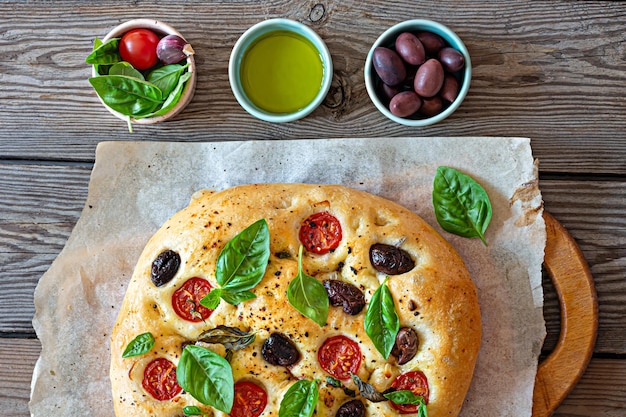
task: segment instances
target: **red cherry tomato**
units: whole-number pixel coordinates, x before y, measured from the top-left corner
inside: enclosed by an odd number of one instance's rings
[[[332,376],[340,380],[347,380],[351,378],[351,373],[356,374],[360,365],[362,356],[358,344],[352,340],[342,335],[338,335],[327,339],[318,351],[318,359],[322,368]]]
[[[136,70],[146,70],[156,65],[158,61],[156,49],[160,39],[155,33],[147,29],[133,29],[123,35],[119,44],[119,50],[122,60],[130,63]]]
[[[172,362],[164,358],[157,358],[148,364],[145,369],[142,384],[145,390],[149,393],[156,399],[161,401],[170,400],[180,393],[182,389],[177,382],[176,375],[176,367]]]
[[[229,415],[232,417],[258,417],[264,410],[267,404],[267,394],[265,390],[254,383],[245,381],[239,381],[234,386],[234,400],[231,412]]]
[[[323,254],[328,252],[337,248],[342,238],[342,231],[340,221],[328,212],[319,212],[312,215],[302,222],[299,233],[299,238],[307,251],[319,254]]]
[[[429,398],[429,390],[426,376],[420,371],[410,371],[400,375],[395,379],[391,385],[391,387],[397,390],[411,390],[415,395],[423,397],[426,404],[428,404]],[[390,405],[401,414],[408,414],[417,413],[419,405],[405,404],[397,404],[390,401]]]
[[[209,293],[212,287],[208,281],[202,278],[195,277],[188,280],[178,289],[172,294],[172,303],[174,310],[178,316],[188,321],[195,322],[199,322],[205,320],[211,315],[213,311],[201,305],[200,300]]]

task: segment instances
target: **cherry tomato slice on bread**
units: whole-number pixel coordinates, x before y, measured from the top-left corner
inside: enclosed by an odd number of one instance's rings
[[[245,381],[239,381],[234,386],[234,400],[231,412],[229,415],[232,417],[258,417],[264,410],[267,404],[267,394],[265,390],[253,382]]]
[[[347,337],[342,335],[329,337],[318,351],[318,359],[321,366],[324,370],[332,376],[340,380],[347,380],[351,378],[351,373],[356,374],[360,365],[362,357],[360,349],[357,343]]]
[[[176,375],[176,367],[172,362],[164,358],[157,358],[148,364],[144,371],[144,377],[142,383],[143,388],[156,399],[161,401],[170,400],[180,393],[183,390],[177,382]]]
[[[136,70],[146,70],[156,65],[158,61],[157,52],[157,46],[160,39],[155,33],[148,29],[133,29],[123,35],[119,44],[119,50],[122,60],[129,62]]]
[[[319,254],[324,254],[337,248],[342,238],[342,231],[340,221],[328,212],[319,212],[310,216],[300,224],[299,239],[307,251]]]
[[[172,305],[177,315],[185,320],[193,322],[198,322],[206,320],[212,314],[213,310],[206,308],[200,304],[200,300],[209,293],[212,287],[208,281],[202,278],[196,277],[189,279],[179,288],[172,294]]]
[[[410,371],[396,377],[391,386],[397,390],[411,390],[415,395],[423,397],[426,404],[428,404],[429,398],[429,390],[426,376],[420,371]],[[419,405],[407,404],[397,404],[391,401],[390,405],[401,414],[408,414],[417,413]]]

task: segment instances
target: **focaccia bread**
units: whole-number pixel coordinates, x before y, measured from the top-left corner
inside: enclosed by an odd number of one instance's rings
[[[311,400],[318,416],[374,416],[415,415],[420,405],[396,404],[380,395],[396,390],[409,390],[424,401],[429,417],[458,416],[471,381],[481,339],[481,319],[475,286],[460,256],[440,235],[415,213],[383,198],[341,186],[297,184],[257,184],[234,187],[220,192],[198,191],[188,206],[169,219],[149,241],[136,265],[112,333],[110,375],[116,417],[177,417],[200,410],[204,416],[278,416],[281,405],[306,415],[306,400]],[[210,351],[210,365],[196,377],[188,363]],[[240,256],[256,266],[238,264],[239,276],[230,279],[228,263]],[[327,317],[302,312],[302,302],[322,310],[327,304]],[[205,306],[209,293],[223,295],[213,310]],[[268,232],[269,251],[258,249],[263,230]],[[198,400],[217,396],[217,409]],[[202,388],[181,387],[176,378],[183,379]],[[248,256],[229,250],[253,247]],[[397,341],[389,355],[389,332]],[[292,394],[303,387],[309,389],[304,397]],[[323,285],[313,285],[304,274]],[[357,386],[359,380],[370,385]]]

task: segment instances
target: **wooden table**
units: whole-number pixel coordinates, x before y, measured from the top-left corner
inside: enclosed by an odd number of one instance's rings
[[[214,141],[250,139],[269,140],[330,137],[419,136],[523,136],[532,138],[533,153],[540,161],[540,183],[547,210],[571,232],[590,266],[599,299],[599,331],[593,357],[579,384],[556,411],[556,416],[626,416],[626,99],[626,3],[585,1],[352,1],[227,1],[205,2],[170,0],[167,5],[162,2],[0,1],[0,382],[0,416],[27,416],[31,374],[41,348],[32,326],[34,287],[64,245],[84,206],[96,144],[103,140]],[[198,82],[194,100],[175,120],[156,126],[139,126],[131,136],[126,125],[105,111],[87,81],[91,70],[84,62],[95,36],[101,37],[121,22],[141,16],[169,22],[185,35],[197,52]],[[390,122],[378,113],[368,98],[363,82],[363,64],[370,45],[388,26],[413,17],[436,20],[452,28],[464,40],[472,58],[474,70],[471,90],[458,112],[443,122],[429,128],[409,128]],[[335,69],[333,87],[324,104],[306,119],[288,124],[271,124],[251,118],[236,102],[228,85],[227,66],[230,50],[242,32],[257,21],[279,16],[301,21],[315,29],[326,42],[333,57]],[[545,279],[545,316],[549,333],[543,349],[547,355],[556,345],[560,327],[559,307],[553,286]]]

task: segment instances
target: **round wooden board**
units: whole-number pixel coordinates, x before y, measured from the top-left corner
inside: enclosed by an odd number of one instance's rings
[[[557,345],[552,353],[539,364],[535,384],[532,417],[546,417],[551,415],[579,381],[591,358],[596,339],[598,323],[598,311],[597,298],[593,278],[587,263],[575,241],[566,229],[549,213],[544,212],[547,236],[544,265],[558,295],[561,312],[561,330]]]

